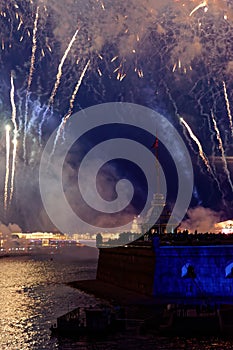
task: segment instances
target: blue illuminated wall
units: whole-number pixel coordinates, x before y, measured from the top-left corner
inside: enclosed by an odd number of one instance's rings
[[[155,272],[153,294],[155,297],[176,298],[188,300],[188,298],[195,299],[211,298],[233,302],[233,245],[205,246],[160,246],[154,243],[155,255]]]

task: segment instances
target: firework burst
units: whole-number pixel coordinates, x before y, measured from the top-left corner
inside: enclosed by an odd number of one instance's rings
[[[221,187],[221,177],[215,170],[214,164],[209,162],[209,154],[214,158],[217,149],[221,151],[222,169],[232,190],[231,169],[225,161],[232,155],[232,145],[233,125],[231,108],[233,79],[233,46],[232,35],[233,23],[233,5],[229,2],[212,0],[187,2],[168,0],[162,2],[129,0],[127,5],[121,0],[116,2],[95,0],[81,1],[66,0],[62,2],[37,0],[7,1],[0,0],[0,43],[1,49],[0,60],[3,83],[0,89],[0,99],[4,107],[3,123],[11,119],[13,130],[13,145],[11,151],[10,130],[6,129],[6,169],[4,191],[4,209],[12,202],[14,193],[18,168],[17,161],[23,158],[25,166],[39,164],[39,156],[48,135],[56,125],[60,125],[54,145],[54,151],[58,140],[71,114],[82,108],[81,96],[85,87],[85,93],[93,103],[106,102],[116,100],[129,100],[136,103],[141,102],[146,91],[153,90],[151,106],[163,112],[176,124],[180,121],[184,135],[195,155],[197,146],[199,156],[205,167],[206,174],[214,179],[219,191]],[[9,178],[10,180],[10,193],[8,197]],[[12,150],[12,164],[9,164]],[[185,116],[185,120],[180,119],[180,115]]]

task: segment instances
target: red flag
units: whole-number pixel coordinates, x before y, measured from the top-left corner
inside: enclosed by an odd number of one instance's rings
[[[156,138],[156,139],[152,147],[153,148],[157,149],[159,146],[159,141],[157,137]]]

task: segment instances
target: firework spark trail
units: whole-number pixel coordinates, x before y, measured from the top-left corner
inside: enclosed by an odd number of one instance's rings
[[[213,112],[211,114],[214,126],[214,127],[216,134],[219,145],[220,153],[221,151],[221,156],[224,167],[224,171],[226,175],[230,186],[233,193],[233,185],[230,174],[230,171],[229,171],[227,162],[224,149],[222,140],[220,132],[215,118]]]
[[[210,137],[212,146],[211,153],[212,151],[212,156],[215,155],[215,141],[214,143],[215,132],[212,130],[211,125],[210,114],[205,112],[204,107],[204,106],[201,102],[201,100],[204,98],[203,93],[197,100],[197,104],[200,110],[200,116],[201,116],[207,119],[208,123],[208,131],[209,131],[211,136]],[[216,165],[212,164],[212,168],[214,172],[216,171],[215,166]],[[213,96],[213,101],[215,101],[214,97]]]
[[[212,89],[210,89],[206,91],[204,95],[203,93],[198,97],[194,96],[200,111],[199,113],[202,118],[203,122],[205,119],[203,118],[206,118],[208,123],[208,131],[209,131],[211,136],[210,137],[212,148],[211,147],[212,158],[215,154],[215,143],[214,141],[215,133],[212,129],[212,125],[211,120],[210,113],[206,113],[204,104],[202,104],[202,99],[204,99],[206,95],[210,93],[212,97],[213,103],[212,109],[216,110],[216,99],[213,93]],[[216,170],[215,165],[216,164],[212,163],[212,169],[216,177]],[[196,87],[199,81],[198,79],[198,81],[190,91],[190,95]]]
[[[28,108],[29,96],[29,92],[31,87],[33,75],[35,67],[35,56],[37,48],[37,33],[38,27],[39,11],[39,7],[38,5],[36,12],[34,23],[32,41],[32,48],[31,61],[29,75],[28,80],[26,97],[25,108],[24,127],[23,150],[24,148],[24,160],[26,160],[26,135],[27,131],[28,115]]]
[[[209,131],[211,136],[210,136],[212,147],[212,151],[211,149],[212,153],[211,158],[214,159],[215,155],[215,143],[214,141],[215,133],[212,129],[211,124],[211,118],[209,114],[208,117],[208,129]],[[213,161],[212,166],[213,167],[215,174],[216,172],[216,170],[214,162]],[[211,112],[212,114],[212,111]]]
[[[171,103],[172,103],[175,113],[175,114],[179,119],[179,115],[178,108],[174,99],[172,96],[168,86],[167,85],[163,80],[163,84],[165,88],[167,94]]]
[[[35,65],[35,56],[37,48],[37,33],[38,27],[39,11],[39,7],[38,5],[36,12],[34,24],[33,30],[32,43],[32,49],[31,62],[29,75],[28,80],[28,84],[27,91],[29,91],[32,83],[32,81]]]
[[[12,122],[14,127],[13,134],[14,134],[13,139],[13,149],[12,164],[11,177],[11,181],[10,196],[9,200],[11,203],[12,197],[13,199],[14,186],[15,172],[16,166],[17,146],[17,139],[18,129],[16,119],[16,112],[15,97],[15,93],[14,80],[13,73],[11,73],[11,90],[10,97],[12,109]]]
[[[189,16],[191,16],[199,9],[203,7],[206,7],[207,5],[207,1],[205,0],[203,2],[198,5],[190,12]]]
[[[12,163],[11,176],[11,180],[10,195],[9,200],[11,204],[11,202],[13,197],[14,189],[15,172],[16,168],[16,163],[17,147],[17,137],[14,136],[13,141],[13,152]]]
[[[78,33],[80,29],[78,28],[71,39],[67,48],[62,58],[58,67],[58,69],[56,77],[56,81],[50,97],[49,100],[49,106],[50,106],[54,103],[54,99],[56,95],[58,88],[60,84],[61,79],[63,72],[63,66],[68,55],[76,39]]]
[[[39,123],[38,130],[39,139],[39,143],[41,146],[42,136],[42,127],[46,118],[47,114],[50,109],[50,106],[47,106],[45,109],[44,113],[43,113],[41,122]]]
[[[39,141],[41,145],[42,131],[42,127],[45,121],[46,117],[47,114],[54,102],[55,97],[61,81],[61,79],[63,72],[63,67],[67,57],[76,39],[77,35],[79,32],[80,28],[78,28],[71,39],[64,53],[58,66],[57,72],[56,79],[54,86],[49,99],[48,105],[43,114],[41,122],[39,125]]]
[[[203,150],[202,146],[200,142],[193,132],[191,128],[186,121],[182,118],[180,118],[180,121],[189,133],[191,139],[195,142],[198,147],[199,153],[200,158],[202,159],[207,169],[214,179],[216,181],[219,191],[222,193],[220,184],[209,163],[208,159],[205,154]]]
[[[230,104],[227,91],[226,84],[224,80],[223,83],[224,94],[227,110],[230,126],[231,132],[231,136],[233,136],[233,119],[231,113]]]
[[[180,119],[180,117],[179,113],[178,108],[174,99],[172,96],[170,91],[166,83],[164,81],[163,84],[166,90],[167,96],[168,94],[169,99],[173,106],[175,114],[178,119]],[[187,135],[186,130],[185,128],[184,130],[184,134],[186,139],[189,144],[190,147],[195,154],[195,151],[190,140]]]
[[[56,137],[54,143],[53,149],[51,155],[51,156],[54,154],[57,143],[61,134],[64,129],[65,125],[67,121],[70,117],[73,111],[74,103],[76,97],[84,78],[86,74],[88,68],[90,64],[90,60],[89,59],[85,66],[75,87],[72,95],[70,101],[70,105],[69,109],[67,113],[62,119],[61,123],[57,131]]]
[[[83,70],[73,92],[70,101],[70,106],[68,112],[65,116],[62,121],[62,128],[64,129],[65,124],[70,117],[73,111],[74,103],[76,97],[82,83],[87,71],[90,64],[90,60],[89,59]]]
[[[203,150],[202,146],[200,142],[193,132],[191,128],[183,118],[180,118],[180,121],[187,130],[192,140],[195,142],[198,147],[199,153],[200,158],[202,159],[206,167],[209,172],[212,172],[211,169],[208,159],[205,154]]]
[[[219,182],[217,178],[209,164],[208,160],[204,153],[201,145],[200,142],[194,134],[189,126],[180,115],[178,109],[177,105],[167,85],[163,82],[167,94],[171,103],[172,103],[176,117],[182,122],[183,122],[183,126],[185,126],[184,131],[184,135],[191,149],[194,153],[196,153],[195,149],[194,149],[191,141],[187,134],[187,131],[190,136],[192,140],[194,140],[198,147],[200,157],[204,162],[206,166],[208,171],[211,173],[217,184],[220,191],[221,193],[221,190]],[[201,165],[200,168],[201,170]]]
[[[4,197],[4,207],[5,211],[7,210],[8,202],[8,186],[10,170],[9,168],[10,162],[10,127],[8,124],[6,127],[6,163],[5,180]]]
[[[22,119],[23,113],[23,108],[24,100],[18,89],[17,88],[16,95],[17,93],[18,106],[17,104],[19,117],[18,120],[18,126],[19,130],[22,130],[23,126],[23,117]]]

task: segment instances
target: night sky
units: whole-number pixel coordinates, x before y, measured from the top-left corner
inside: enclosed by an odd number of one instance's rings
[[[0,118],[0,151],[1,155],[0,182],[1,194],[0,219],[3,224],[16,223],[24,230],[56,230],[43,209],[39,188],[39,167],[42,151],[50,135],[60,124],[63,118],[90,106],[108,102],[130,102],[149,107],[167,118],[177,130],[187,146],[193,163],[195,183],[191,207],[204,207],[218,213],[220,219],[232,219],[233,193],[233,101],[233,6],[231,1],[145,0],[112,1],[108,0],[48,0],[0,1]],[[70,150],[64,170],[68,198],[75,211],[86,209],[79,196],[73,201],[71,188],[77,185],[77,169],[86,152],[103,140],[116,137],[129,138],[141,143],[153,152],[154,135],[134,128],[110,126],[93,130],[82,137]],[[130,216],[139,215],[147,194],[147,185],[142,171],[132,164],[123,160],[114,160],[104,167],[99,179],[99,191],[108,201],[115,198],[115,184],[122,177],[129,179],[134,185],[135,193],[130,210]],[[176,198],[176,174],[174,162],[166,150],[166,145],[160,144],[159,159],[165,173],[168,187],[167,203],[172,207]],[[6,125],[11,125],[10,139],[9,178],[6,191]],[[200,155],[200,148],[180,119],[187,123],[201,146],[205,161]],[[12,181],[14,142],[14,136],[17,141],[17,152],[15,160],[15,175]],[[93,222],[98,222],[100,214],[96,213]],[[15,124],[13,120],[14,113],[13,100],[16,107]]]

